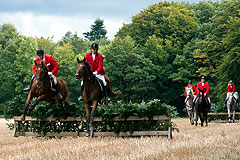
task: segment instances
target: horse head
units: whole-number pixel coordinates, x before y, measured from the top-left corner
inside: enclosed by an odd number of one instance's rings
[[[49,78],[48,74],[48,70],[47,65],[46,67],[43,61],[40,62],[42,63],[38,64],[35,60],[34,62],[36,66],[35,75],[38,82],[44,82],[47,78],[48,76]]]
[[[79,60],[79,58],[77,58],[77,63],[78,61],[76,73],[75,75],[75,77],[78,81],[80,78],[86,77],[89,77],[93,75],[91,68],[89,64],[86,60],[85,58],[85,56],[83,60]]]
[[[193,97],[193,93],[191,88],[187,88],[186,86],[186,91],[188,99]]]
[[[204,96],[204,91],[207,89],[204,88],[202,89],[198,89],[199,91],[199,102],[202,103],[205,97]]]

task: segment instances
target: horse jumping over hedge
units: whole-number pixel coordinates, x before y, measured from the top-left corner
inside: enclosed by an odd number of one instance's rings
[[[24,120],[25,120],[25,115],[27,111],[32,111],[39,101],[57,101],[58,103],[62,103],[62,101],[66,100],[69,96],[69,91],[67,85],[67,83],[63,80],[59,78],[57,78],[57,81],[58,89],[62,96],[62,99],[59,99],[57,95],[57,92],[52,90],[51,87],[51,83],[50,78],[48,74],[48,69],[46,65],[45,65],[43,61],[39,64],[38,65],[36,61],[34,61],[36,66],[36,75],[35,73],[36,78],[33,83],[30,92],[29,90],[28,98],[27,98],[23,114],[21,115],[21,119]],[[32,98],[35,98],[33,97],[37,97],[37,98],[31,106],[30,107],[30,102]]]
[[[200,117],[201,125],[202,127],[204,122],[204,120],[207,127],[208,123],[207,115],[210,109],[210,104],[208,104],[207,100],[204,95],[204,92],[205,88],[203,89],[198,89],[199,91],[199,96],[197,100],[196,101],[195,108],[194,106],[195,120],[195,124],[197,127],[198,120],[198,116]]]
[[[84,57],[84,59],[80,61],[78,57],[77,59],[77,63],[78,62],[75,76],[78,81],[81,78],[83,78],[83,85],[84,89],[82,93],[86,115],[87,121],[87,132],[86,136],[89,137],[93,137],[93,130],[94,132],[93,122],[94,114],[98,105],[98,103],[101,103],[101,101],[104,96],[103,90],[100,88],[102,88],[98,81],[96,77],[93,73],[89,64],[86,60]],[[114,92],[112,92],[112,86],[110,81],[109,78],[105,78],[107,82],[108,88],[107,86],[108,90],[107,91],[110,98],[117,98],[121,93],[120,91]],[[89,130],[89,121],[91,125],[90,128]],[[92,105],[92,110],[91,108]]]

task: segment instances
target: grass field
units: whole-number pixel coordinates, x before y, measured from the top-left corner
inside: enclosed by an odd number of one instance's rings
[[[0,119],[0,159],[40,159],[49,160],[53,159],[62,160],[67,160],[82,159],[86,160],[99,159],[103,160],[122,159],[148,159],[152,160],[171,159],[207,159],[211,160],[218,159],[236,159],[240,157],[240,123],[220,123],[209,123],[208,127],[200,127],[191,126],[188,119],[179,118],[173,120],[177,125],[179,129],[179,134],[175,131],[173,134],[173,139],[169,140],[165,137],[151,137],[129,138],[108,137],[102,138],[100,137],[91,139],[86,137],[54,139],[27,137],[23,137],[13,138],[13,132],[8,129],[4,119]]]

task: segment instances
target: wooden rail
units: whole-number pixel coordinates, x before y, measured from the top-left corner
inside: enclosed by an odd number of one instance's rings
[[[121,132],[117,134],[113,132],[94,132],[94,136],[103,136],[101,137],[108,136],[119,136],[123,137],[130,136],[168,136],[169,139],[173,138],[172,137],[172,128],[168,126],[168,130],[164,131],[135,131],[131,133],[129,132]],[[144,117],[130,116],[127,118],[121,118],[118,116],[115,117],[110,120],[109,121],[119,122],[122,121],[135,121],[160,120],[165,120],[171,122],[171,118],[167,116],[163,115],[157,115],[150,119],[148,117]],[[25,121],[55,121],[68,122],[66,121],[86,122],[86,118],[84,117],[69,117],[65,119],[59,119],[51,117],[39,120],[39,119],[26,116]],[[14,137],[23,136],[43,136],[45,135],[34,132],[27,132],[21,133],[18,131],[17,124],[19,122],[21,122],[21,117],[15,115],[14,120]],[[75,137],[80,136],[85,136],[87,132],[62,132],[58,133],[52,132],[47,132],[45,136],[60,136],[58,137],[67,136],[71,136]],[[104,121],[108,121],[107,119],[104,119],[100,117],[94,117],[94,121],[97,122]]]
[[[212,113],[213,112],[209,113],[208,112],[208,116],[221,116],[228,115],[228,113],[226,112]],[[220,123],[224,123],[229,122],[227,120],[215,119],[217,120],[212,120],[209,122]],[[239,115],[239,120],[236,119],[234,120],[240,122],[240,112],[235,112],[235,115]],[[230,114],[232,115],[234,113],[231,112]]]

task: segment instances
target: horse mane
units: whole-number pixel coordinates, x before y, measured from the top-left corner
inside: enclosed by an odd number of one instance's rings
[[[84,64],[87,66],[88,70],[92,73],[91,67],[89,63],[86,61]]]

